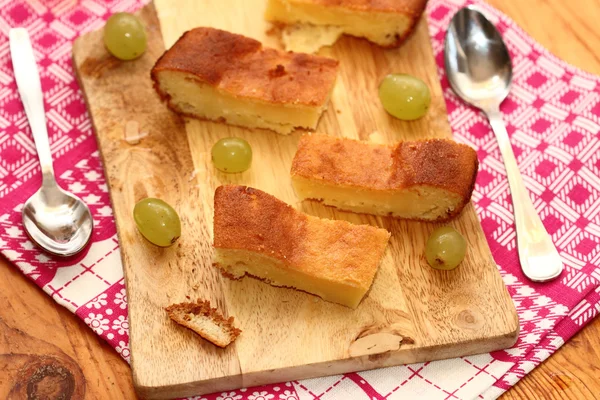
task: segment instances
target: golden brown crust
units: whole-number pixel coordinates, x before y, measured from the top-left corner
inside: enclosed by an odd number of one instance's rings
[[[367,225],[355,225],[348,222],[323,219],[301,213],[285,203],[262,191],[244,186],[227,185],[218,187],[215,193],[214,236],[214,247],[219,248],[245,250],[259,253],[278,260],[283,267],[293,269],[315,278],[367,288],[371,285],[373,279],[388,242],[390,235],[386,230]]]
[[[429,140],[410,142],[401,142],[396,145],[392,154],[393,164],[390,179],[388,183],[391,187],[408,187],[418,185],[425,185],[438,187],[457,194],[468,203],[473,190],[478,168],[478,161],[476,152],[469,146],[446,139],[429,139]]]
[[[293,161],[291,172],[292,177],[299,177],[338,186],[342,186],[379,191],[390,191],[422,185],[432,186],[457,194],[462,198],[462,205],[444,219],[450,219],[459,214],[470,199],[474,187],[478,166],[477,154],[471,147],[448,139],[432,139],[399,143],[395,145],[384,145],[322,135],[303,135],[299,142],[298,149]]]
[[[197,333],[203,338],[220,347],[225,347],[236,339],[242,331],[233,325],[234,317],[230,317],[226,319],[220,314],[216,308],[211,308],[210,301],[199,299],[195,302],[185,302],[171,305],[165,308],[170,318],[177,323],[190,329]],[[188,314],[201,315],[210,318],[216,324],[229,334],[229,341],[225,343],[216,340],[194,324],[190,322]]]
[[[309,106],[324,106],[335,82],[338,65],[337,61],[329,58],[301,53],[284,52],[269,48],[264,48],[261,43],[253,39],[218,29],[201,27],[185,32],[172,47],[163,54],[157,61],[151,72],[155,88],[162,98],[168,98],[168,94],[161,92],[158,82],[158,74],[162,71],[176,71],[190,74],[190,78],[224,91],[234,96],[279,104],[293,104]]]
[[[293,3],[303,3],[314,4],[325,7],[336,7],[349,9],[366,12],[370,11],[383,12],[399,13],[411,16],[420,16],[427,3],[427,0],[292,0]]]

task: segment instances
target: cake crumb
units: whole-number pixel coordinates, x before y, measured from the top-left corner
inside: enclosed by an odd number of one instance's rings
[[[130,120],[125,124],[124,135],[124,139],[128,144],[133,145],[139,144],[144,137],[148,136],[148,132],[139,132],[139,123],[134,120]]]
[[[369,136],[369,141],[373,143],[380,144],[384,144],[386,143],[385,139],[383,135],[377,131],[373,131]]]

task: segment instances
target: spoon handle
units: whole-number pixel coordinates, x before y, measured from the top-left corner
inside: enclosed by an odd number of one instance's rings
[[[12,28],[9,33],[10,49],[14,73],[18,89],[29,123],[35,143],[42,171],[44,185],[55,183],[54,174],[47,130],[42,92],[40,79],[32,47],[28,33],[25,28]]]
[[[498,106],[485,111],[495,135],[504,161],[513,202],[514,213],[520,262],[524,273],[528,278],[534,281],[543,282],[556,278],[562,270],[562,262],[558,253],[538,214],[535,209],[524,185],[522,177],[510,143],[508,134],[500,112]]]

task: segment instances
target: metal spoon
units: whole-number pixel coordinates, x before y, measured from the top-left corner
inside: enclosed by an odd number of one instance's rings
[[[494,132],[504,161],[513,202],[519,257],[523,273],[533,281],[544,282],[555,278],[560,275],[563,265],[550,236],[545,229],[531,201],[523,182],[499,108],[502,101],[507,97],[512,77],[512,67],[510,57],[501,36],[494,26],[483,14],[472,7],[467,7],[460,10],[454,15],[446,35],[445,46],[445,67],[451,87],[462,99],[483,111],[487,116]]]
[[[81,199],[59,187],[55,179],[46,125],[42,91],[40,80],[28,32],[23,28],[14,28],[9,31],[10,48],[14,72],[19,92],[31,129],[34,138],[43,176],[41,188],[26,202],[22,211],[22,218],[25,229],[32,240],[43,249],[53,254],[61,256],[71,256],[76,254],[84,248],[90,239],[93,227],[93,221],[89,208]]]

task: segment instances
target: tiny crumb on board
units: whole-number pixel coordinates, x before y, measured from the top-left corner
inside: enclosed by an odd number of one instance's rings
[[[373,131],[369,136],[369,141],[373,143],[380,144],[384,144],[386,143],[385,139],[383,135],[377,131]]]
[[[141,139],[145,138],[149,134],[146,132],[140,132],[140,127],[138,122],[134,120],[128,120],[125,126],[124,133],[124,139],[128,144],[132,145],[136,145],[140,143]]]

